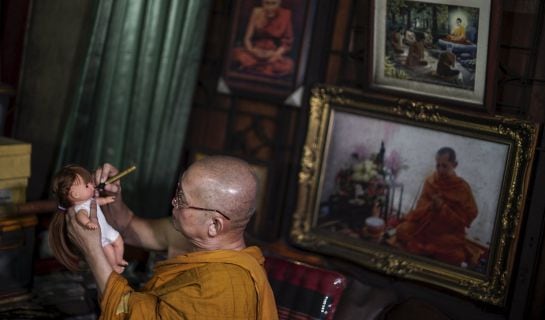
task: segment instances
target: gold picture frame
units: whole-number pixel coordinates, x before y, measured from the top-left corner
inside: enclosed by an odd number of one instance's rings
[[[312,90],[310,115],[299,175],[299,193],[291,229],[291,238],[295,245],[320,253],[341,257],[383,274],[419,281],[452,291],[475,300],[498,306],[504,305],[508,293],[525,204],[527,189],[539,126],[533,123],[512,118],[462,112],[451,108],[405,100],[390,100],[351,89],[319,85]],[[440,167],[446,163],[451,169],[450,180],[441,180]],[[427,197],[432,194],[441,200],[436,203]],[[447,188],[434,184],[449,181]]]

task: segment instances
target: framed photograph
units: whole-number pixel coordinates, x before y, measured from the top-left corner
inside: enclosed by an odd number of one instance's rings
[[[376,89],[402,92],[411,95],[425,96],[448,102],[464,103],[474,106],[484,106],[488,109],[493,108],[495,92],[495,72],[497,68],[498,31],[501,12],[499,1],[487,0],[480,1],[460,0],[387,0],[374,2],[374,27],[372,49],[372,63],[370,85]]]
[[[290,236],[296,245],[321,253],[342,257],[385,274],[421,281],[494,305],[503,305],[508,292],[520,227],[523,217],[527,187],[539,126],[529,122],[509,118],[467,114],[450,108],[404,100],[395,105],[371,95],[336,87],[318,87],[312,90],[311,111],[299,176],[299,193]]]
[[[218,91],[229,94],[233,92],[258,95],[263,98],[263,93],[274,99],[281,99],[288,104],[300,106],[303,90],[302,85],[305,73],[309,48],[312,25],[315,11],[316,1],[304,0],[237,0],[234,5],[230,39],[225,57],[223,72],[218,84]]]

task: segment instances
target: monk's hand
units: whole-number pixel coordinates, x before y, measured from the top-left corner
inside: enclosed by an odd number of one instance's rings
[[[268,61],[272,63],[273,62],[275,62],[281,60],[282,56],[281,54],[275,53],[271,55],[272,56],[268,58]]]
[[[66,218],[66,225],[68,236],[72,243],[77,246],[86,258],[98,251],[102,251],[100,238],[101,234],[100,227],[93,229],[86,228],[79,223],[76,218],[76,213],[73,207],[67,209]],[[92,221],[97,221],[97,209],[95,200],[91,199],[90,220]]]
[[[255,48],[254,54],[257,58],[262,59],[269,59],[274,53],[274,51],[265,49]]]
[[[273,51],[273,53],[269,59],[269,62],[273,62],[281,60],[283,58],[284,54],[287,50],[287,49],[282,46],[275,51]]]
[[[435,209],[439,209],[442,205],[444,201],[440,194],[436,194],[432,195],[432,207]]]
[[[119,173],[119,170],[114,166],[108,163],[105,163],[95,171],[94,175],[95,177],[95,184],[98,185],[101,183],[103,183],[111,177]],[[106,184],[104,187],[103,193],[108,196],[117,196],[121,191],[121,187],[120,180],[119,180],[112,183]]]

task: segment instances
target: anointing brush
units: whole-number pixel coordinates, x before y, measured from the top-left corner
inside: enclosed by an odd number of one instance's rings
[[[135,170],[136,170],[136,166],[131,166],[125,170],[111,177],[104,182],[99,184],[96,188],[103,191],[106,184],[110,184],[118,180],[127,175]]]

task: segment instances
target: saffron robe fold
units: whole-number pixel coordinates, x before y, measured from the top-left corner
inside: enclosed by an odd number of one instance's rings
[[[274,296],[263,265],[264,259],[260,249],[256,247],[249,247],[240,251],[228,250],[204,251],[182,255],[157,263],[153,276],[140,291],[133,290],[128,284],[126,279],[114,272],[110,275],[100,304],[102,312],[101,319],[278,319]]]
[[[430,256],[442,261],[459,266],[462,262],[466,261],[465,242],[465,228],[469,227],[477,215],[478,210],[469,184],[463,179],[455,175],[446,177],[440,177],[435,173],[426,179],[422,192],[415,209],[408,213],[404,221],[397,227],[396,237],[406,250],[413,253]],[[439,208],[434,208],[433,197],[438,197],[443,201]]]

